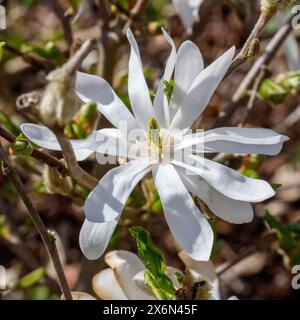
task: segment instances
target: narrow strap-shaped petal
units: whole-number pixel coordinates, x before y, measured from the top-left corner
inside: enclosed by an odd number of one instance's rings
[[[103,223],[97,223],[91,222],[85,219],[80,232],[79,238],[79,242],[81,250],[88,260],[95,260],[102,256],[107,247],[109,242],[116,227],[118,223],[117,219],[109,222]]]
[[[114,250],[105,255],[105,259],[106,263],[113,269],[116,277],[121,287],[125,293],[129,300],[153,300],[154,297],[146,293],[137,286],[134,281],[134,276],[138,273],[145,269],[144,265],[137,255],[131,252],[124,250]]]
[[[178,51],[176,64],[175,69],[174,82],[175,80],[176,85],[180,87],[183,91],[187,93],[191,87],[196,78],[201,72],[204,68],[204,64],[202,55],[197,45],[192,42],[188,40],[188,41],[183,42]]]
[[[194,175],[189,175],[185,174],[185,170],[177,167],[176,169],[178,172],[184,184],[189,191],[190,192],[198,197],[205,202],[208,207],[215,215],[228,222],[236,224],[241,224],[251,222],[253,219],[253,209],[250,203],[242,201],[234,200],[227,197],[222,194],[209,185],[206,181],[198,176]]]
[[[94,188],[85,201],[84,211],[88,220],[94,222],[101,222],[99,223],[110,221],[116,219],[122,212],[126,202],[131,193],[137,184],[150,170],[150,165],[144,162],[134,160],[113,169],[106,173],[95,188]]]
[[[213,242],[213,233],[209,224],[198,209],[189,193],[182,182],[177,172],[173,166],[169,164],[154,166],[153,171],[154,179],[163,207],[166,220],[173,235],[180,247],[196,260],[202,260],[206,261],[209,259]]]
[[[82,101],[86,102],[93,101],[97,103],[98,111],[104,115],[115,127],[122,129],[126,123],[128,131],[135,129],[139,127],[135,118],[119,98],[109,84],[103,79],[97,76],[88,74],[87,73],[77,72],[76,79],[76,90],[78,95]]]
[[[236,128],[224,127],[184,136],[184,138],[182,142],[175,146],[176,150],[195,146],[194,151],[197,152],[203,152],[207,153],[212,152],[236,153],[245,154],[255,154],[274,155],[278,154],[281,150],[285,141],[289,140],[288,136],[281,135],[269,129],[257,128]]]
[[[183,103],[178,110],[171,124],[171,129],[179,129],[184,130],[190,128],[193,123],[200,115],[208,104],[214,92],[224,77],[230,65],[236,49],[232,47],[220,57],[209,66],[203,70],[200,74],[194,81]]]
[[[124,135],[117,129],[111,128],[109,129],[104,129],[92,132],[86,139],[78,140],[70,140],[71,144],[72,144],[77,161],[83,161],[95,152],[105,154],[103,153],[113,156],[120,156],[125,157],[130,156],[128,152],[132,146],[131,142],[127,141]],[[44,126],[29,123],[21,124],[21,130],[27,138],[35,144],[43,148],[51,150],[61,151],[61,148],[54,134],[51,130]]]
[[[175,69],[174,81],[175,83],[172,99],[170,107],[171,120],[172,120],[177,111],[182,105],[191,86],[197,76],[201,73],[204,68],[204,64],[203,59],[201,53],[199,49],[193,42],[189,41],[185,41],[180,47],[178,51]]]
[[[42,148],[57,151],[61,151],[61,148],[58,142],[54,133],[48,128],[44,126],[29,123],[25,123],[21,125],[21,129],[24,135],[32,142]],[[93,150],[95,147],[97,132],[93,131],[86,139],[78,140],[70,140],[71,144],[72,144],[77,161],[82,161],[89,157],[89,156],[95,152]]]
[[[173,164],[186,169],[202,177],[215,189],[224,195],[232,199],[247,202],[260,202],[272,197],[275,193],[270,184],[263,180],[250,178],[247,177],[234,170],[219,163],[193,155],[187,156],[189,163],[194,162],[193,165],[173,160]]]
[[[171,52],[166,65],[164,74],[160,81],[154,100],[153,104],[157,121],[162,128],[168,128],[170,123],[169,108],[168,100],[164,92],[164,81],[170,81],[173,73],[176,61],[177,53],[176,47],[172,39],[164,29],[162,29],[164,35],[167,41],[172,48]]]
[[[148,124],[150,118],[154,117],[154,109],[150,97],[149,91],[144,75],[143,68],[138,47],[138,46],[133,34],[129,28],[127,31],[127,37],[129,42],[131,46],[131,50],[129,62],[128,77],[128,92],[130,99],[132,109],[137,120],[141,128],[147,130]]]

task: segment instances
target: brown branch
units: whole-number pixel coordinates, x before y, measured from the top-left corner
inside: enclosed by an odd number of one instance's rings
[[[40,151],[34,148],[32,153],[31,156],[36,159],[46,164],[51,167],[55,168],[63,175],[70,175],[70,174],[66,166],[56,158],[45,152]],[[6,140],[11,143],[15,143],[16,136],[11,133],[2,127],[0,125],[0,136]]]
[[[92,176],[80,167],[76,159],[73,148],[70,142],[65,136],[61,130],[56,130],[55,133],[58,141],[61,147],[63,154],[65,160],[73,178],[77,180],[80,183],[91,189],[93,189],[97,186],[98,182],[98,180]]]
[[[30,199],[18,174],[12,165],[0,141],[0,157],[3,162],[3,172],[10,180],[14,186],[18,193],[22,199],[27,209],[28,213],[41,237],[46,247],[50,257],[55,269],[61,289],[64,295],[66,300],[72,300],[72,297],[69,286],[64,273],[63,267],[60,260],[55,241],[55,237],[52,232],[49,232],[43,222],[38,213],[34,207]]]
[[[52,6],[54,11],[56,15],[59,19],[62,25],[64,32],[64,36],[70,50],[73,42],[73,35],[70,22],[70,16],[67,15],[66,16],[65,11],[61,5],[58,0],[52,0]]]
[[[292,30],[292,23],[293,15],[279,30],[273,37],[261,55],[256,61],[236,91],[227,107],[222,111],[213,126],[214,128],[224,125],[231,115],[235,112],[239,105],[239,101],[243,98],[246,91],[258,74],[262,68],[266,68],[270,63],[283,43],[286,39]]]
[[[67,62],[66,61],[65,67],[68,73],[68,74],[72,74],[76,72],[76,70],[80,68],[82,62],[91,50],[96,46],[97,41],[94,37],[93,39],[89,39],[85,40],[81,46]]]
[[[239,124],[239,127],[245,126],[244,125],[252,110],[254,106],[254,105],[260,85],[265,76],[266,72],[266,69],[262,68],[260,72],[255,80],[250,96],[245,112],[242,119]]]
[[[43,69],[50,71],[54,69],[57,66],[49,60],[48,60],[37,55],[29,54],[25,54],[23,53],[18,49],[14,47],[9,44],[5,44],[5,49],[13,54],[21,57],[25,62],[29,64],[34,68],[38,70]]]
[[[268,232],[260,239],[253,245],[241,250],[238,254],[235,255],[227,261],[216,268],[216,272],[218,276],[219,276],[224,273],[239,262],[256,252],[258,251],[265,250],[269,248],[271,244],[278,240],[275,233],[271,231],[272,232]]]
[[[124,33],[130,27],[134,20],[135,20],[141,17],[146,9],[150,1],[148,0],[137,0],[136,3],[130,12],[130,16],[123,29]]]

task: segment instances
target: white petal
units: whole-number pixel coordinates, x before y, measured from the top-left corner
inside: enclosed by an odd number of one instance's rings
[[[102,129],[96,132],[97,134],[95,141],[90,147],[90,149],[98,153],[103,154],[107,154],[107,155],[124,157],[126,158],[132,156],[129,151],[132,150],[133,144],[132,142],[128,141],[126,136],[118,129],[108,128],[110,129]]]
[[[202,5],[203,0],[192,0],[194,1],[188,0],[173,0],[173,3],[183,23],[189,31],[192,27],[198,15],[198,13],[201,3]]]
[[[203,201],[205,202],[208,207],[215,215],[228,222],[237,224],[241,224],[251,222],[253,219],[253,209],[250,203],[231,199],[225,196],[213,188],[203,179],[198,176],[192,175],[186,175],[183,168],[175,168],[179,173],[182,180],[187,189],[192,193],[199,197]]]
[[[178,273],[182,275],[182,274],[181,270],[178,269],[173,267],[167,266],[166,268],[166,272],[167,276],[171,279],[173,283],[175,288],[178,289],[180,287],[180,283],[178,281],[176,274],[178,274]]]
[[[224,195],[232,199],[248,202],[260,202],[272,197],[275,193],[270,184],[263,180],[257,179],[249,178],[230,168],[216,162],[193,155],[189,155],[188,157],[190,161],[194,161],[194,165],[192,165],[174,160],[173,163],[187,169],[203,178],[215,189]]]
[[[181,106],[192,84],[196,78],[201,72],[204,68],[203,58],[199,49],[194,43],[190,41],[185,41],[180,47],[178,53],[176,62],[174,79],[175,83],[170,109],[171,118],[172,120],[177,111]]]
[[[194,81],[182,105],[178,110],[171,124],[171,128],[176,129],[182,129],[182,130],[190,128],[194,121],[198,118],[205,108],[209,102],[214,92],[224,77],[230,65],[236,49],[232,47],[220,57],[209,66],[201,72],[198,76]]]
[[[255,154],[274,155],[278,154],[281,150],[285,141],[289,140],[288,136],[281,135],[269,129],[257,128],[219,128],[211,130],[205,132],[204,142],[205,146],[205,152],[216,152],[250,154]]]
[[[75,291],[73,291],[71,292],[73,300],[97,300],[94,297],[87,293],[83,292]]]
[[[274,155],[278,154],[281,150],[285,141],[289,140],[288,136],[281,135],[269,129],[255,128],[225,128],[219,128],[199,133],[192,134],[184,136],[184,140],[174,147],[177,150],[193,146],[195,146],[194,151],[197,152],[203,152],[208,153],[210,152],[250,154],[257,154]]]
[[[115,275],[112,269],[108,268],[103,270],[94,276],[92,282],[92,286],[94,291],[97,295],[97,296],[103,300],[128,300],[128,298],[117,281],[115,277]]]
[[[21,125],[21,129],[24,135],[32,142],[40,147],[51,150],[60,151],[62,150],[53,132],[48,128],[44,126],[29,123],[25,123]],[[93,149],[95,149],[96,138],[97,132],[93,131],[86,139],[78,140],[70,140],[71,144],[72,144],[77,161],[82,161],[89,157],[90,155],[94,153]]]
[[[153,294],[151,288],[145,284],[145,280],[144,275],[147,270],[143,270],[134,275],[133,280],[137,287],[145,293],[149,295],[153,296]]]
[[[219,284],[216,272],[215,271],[213,263],[210,261],[196,261],[194,260],[190,257],[183,251],[182,250],[179,254],[180,259],[181,259],[187,268],[190,269],[194,270],[199,276],[199,278],[204,280],[208,282],[212,285],[213,289],[212,296],[213,299],[218,300],[220,299]]]
[[[192,198],[183,184],[178,174],[172,165],[171,164],[155,166],[153,170],[154,180],[163,205],[164,212],[167,222],[174,237],[182,248],[184,250],[192,257],[196,260],[209,260],[213,242],[213,233],[209,224],[194,203]]]
[[[145,267],[141,260],[138,257],[138,256],[128,251],[122,250],[117,250],[109,252],[105,257],[105,262],[113,269],[116,278],[125,293],[130,300],[146,300],[153,299],[153,297],[138,288],[134,282],[133,278],[136,274],[145,269]]]
[[[92,75],[85,73],[77,72],[76,81],[76,90],[78,95],[82,101],[87,102],[91,101],[95,101],[97,104],[98,111],[102,113],[115,127],[120,127],[121,129],[120,123],[126,123],[128,131],[138,128],[138,125],[135,118],[115,93],[109,84],[103,79],[97,76]]]
[[[101,222],[110,221],[118,217],[122,212],[126,202],[131,193],[137,184],[150,170],[149,164],[137,161],[132,161],[115,168],[106,173],[95,188],[94,188],[85,201],[84,210],[88,220],[94,222]]]
[[[128,80],[128,92],[131,102],[131,106],[138,123],[139,123],[140,127],[147,130],[148,124],[150,118],[154,117],[154,109],[150,98],[149,91],[144,75],[143,68],[138,47],[135,39],[133,34],[129,28],[127,34],[128,41],[130,42],[131,48],[131,52],[129,61]]]
[[[91,260],[95,260],[102,256],[107,247],[107,246],[116,227],[118,222],[117,220],[113,220],[109,222],[103,223],[94,223],[89,221],[85,219],[80,232],[79,241],[80,247],[83,253],[87,259]]]
[[[45,126],[29,123],[25,123],[20,125],[20,127],[24,135],[32,142],[40,147],[47,149],[53,150],[60,151],[61,149],[57,140],[56,137],[52,131]]]
[[[198,47],[193,42],[189,41],[185,41],[180,47],[178,51],[176,63],[175,70],[174,80],[177,86],[179,86],[183,91],[187,93],[191,87],[194,81],[204,68],[204,64],[202,56],[200,51]]]
[[[164,92],[164,81],[170,81],[173,73],[176,60],[177,52],[176,47],[173,41],[166,31],[162,29],[164,35],[166,39],[172,48],[171,53],[169,57],[166,65],[164,74],[160,82],[155,96],[153,105],[154,107],[156,118],[161,128],[168,128],[170,120],[169,117],[169,107],[167,98]]]

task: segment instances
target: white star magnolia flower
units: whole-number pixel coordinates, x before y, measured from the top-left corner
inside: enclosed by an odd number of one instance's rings
[[[144,274],[146,268],[138,256],[131,252],[123,250],[112,251],[105,255],[105,261],[109,267],[96,274],[93,278],[92,286],[94,291],[99,298],[103,300],[155,300],[156,298],[153,294],[151,289],[144,283]],[[194,283],[205,281],[208,283],[209,292],[206,293],[208,300],[220,300],[219,283],[213,265],[211,261],[197,261],[193,260],[182,251],[178,254],[180,258],[191,273]],[[177,273],[183,275],[179,269],[172,267],[166,267],[166,273],[173,283],[177,290],[180,286],[176,276]],[[94,300],[95,298],[85,293],[72,292],[72,296],[77,300]]]
[[[191,31],[193,25],[197,20],[200,7],[204,1],[205,0],[173,0],[173,4],[177,11],[185,27],[190,31]]]
[[[184,42],[177,52],[175,44],[165,31],[164,34],[172,49],[164,74],[159,84],[153,104],[152,103],[144,76],[142,64],[137,44],[132,33],[129,29],[127,34],[131,47],[128,75],[128,89],[133,115],[125,106],[105,80],[99,77],[79,72],[77,76],[76,89],[81,99],[85,102],[92,100],[96,102],[99,110],[117,129],[105,129],[93,133],[85,140],[72,142],[78,160],[83,160],[94,152],[107,153],[114,156],[124,156],[123,149],[115,147],[108,141],[97,141],[96,136],[115,136],[120,146],[126,143],[142,150],[150,146],[147,140],[147,131],[150,119],[156,118],[161,130],[161,144],[169,140],[174,129],[182,133],[184,139],[178,141],[177,137],[171,137],[174,141],[173,150],[174,155],[185,151],[185,159],[179,160],[175,157],[165,157],[163,144],[160,156],[164,160],[153,162],[153,158],[145,159],[134,159],[109,171],[89,195],[84,206],[86,218],[80,233],[80,247],[88,259],[97,259],[103,254],[116,227],[128,198],[135,187],[142,178],[151,171],[161,200],[166,220],[173,235],[180,247],[195,260],[208,261],[213,243],[213,232],[209,224],[194,202],[190,193],[194,194],[204,201],[212,212],[225,221],[238,224],[250,222],[253,218],[253,210],[250,203],[260,202],[273,196],[274,192],[270,184],[262,180],[249,178],[230,168],[195,154],[189,151],[192,145],[198,152],[210,153],[223,152],[229,153],[274,155],[279,153],[288,138],[268,129],[240,128],[219,128],[193,135],[186,134],[188,129],[204,110],[229,67],[235,52],[234,46],[205,69],[202,57],[197,45],[189,41]],[[60,149],[53,133],[46,127],[30,124],[22,124],[22,131],[31,141],[42,147],[55,150]],[[145,133],[145,141],[126,141],[125,134],[118,126],[122,121],[127,123],[128,131],[139,128]],[[170,104],[164,92],[164,81],[170,81],[174,71],[175,85]]]

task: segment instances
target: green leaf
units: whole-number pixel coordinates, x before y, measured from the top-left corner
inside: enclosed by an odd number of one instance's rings
[[[5,115],[1,110],[0,112],[0,124],[1,124],[9,131],[15,135],[18,136],[21,132],[14,124],[10,119],[9,117]]]
[[[160,282],[159,278],[154,277],[154,276],[150,271],[146,271],[144,275],[145,280],[145,284],[151,288],[153,293],[157,299],[162,300],[172,300],[174,296],[174,293],[169,293],[161,288],[160,283],[158,282]]]
[[[136,241],[137,244],[138,254],[148,270],[145,274],[145,282],[152,290],[155,296],[159,299],[171,299],[174,297],[176,290],[171,279],[166,275],[166,264],[165,259],[160,250],[157,246],[155,246],[151,238],[150,233],[141,227],[136,226],[129,229],[130,232]]]
[[[27,288],[32,286],[37,283],[45,277],[46,273],[45,269],[43,268],[39,268],[29,273],[20,279],[16,284],[17,287],[20,288]]]
[[[287,90],[282,86],[278,84],[271,79],[266,79],[261,82],[258,92],[260,96],[263,100],[270,101],[274,103],[280,103],[284,101],[288,94]]]
[[[270,227],[271,228],[275,230],[278,239],[281,245],[284,250],[290,250],[294,245],[294,240],[290,232],[287,227],[286,227],[278,220],[270,214],[268,210],[264,211],[266,212],[264,218]]]

